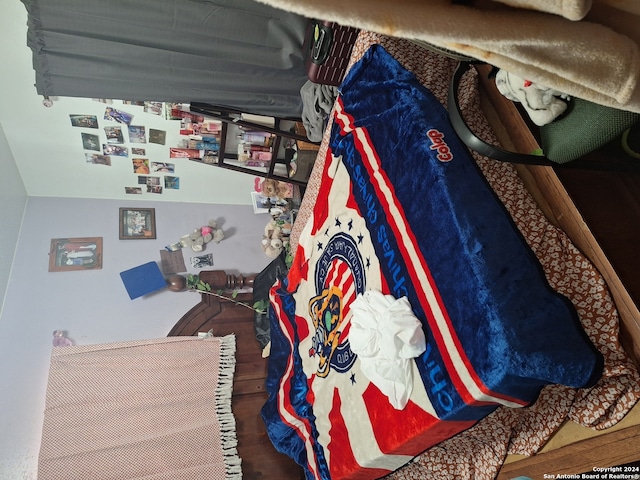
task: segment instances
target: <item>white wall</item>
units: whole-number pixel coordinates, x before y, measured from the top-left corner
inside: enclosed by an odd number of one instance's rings
[[[89,99],[59,97],[51,108],[45,108],[34,87],[35,76],[32,67],[32,54],[26,43],[26,10],[19,0],[2,0],[2,13],[0,17],[0,41],[3,46],[0,50],[0,120],[29,196],[130,199],[132,195],[125,195],[124,186],[136,186],[138,176],[133,174],[130,158],[113,158],[112,167],[86,164],[80,132],[95,133],[95,129],[82,129],[71,126],[69,114],[89,114],[98,116],[100,123],[99,131],[101,140],[106,140],[103,127],[120,125],[114,121],[103,121],[105,104]],[[175,162],[177,175],[181,180],[180,190],[165,190],[163,194],[142,194],[156,201],[176,201],[225,204],[249,204],[254,177],[247,175],[182,159]],[[169,121],[152,114],[144,113],[142,107],[124,106],[116,99],[113,106],[134,115],[134,124],[167,131],[167,145],[145,144],[150,161],[169,162],[169,146],[175,146],[179,140],[179,121]]]
[[[80,132],[95,132],[70,126],[69,114],[94,114],[100,118],[100,138],[105,139],[103,127],[117,123],[102,121],[105,105],[90,99],[58,98],[52,108],[45,108],[35,90],[30,51],[26,44],[26,11],[19,0],[2,0],[0,19],[0,134],[0,175],[3,185],[0,191],[0,294],[6,289],[5,304],[0,316],[0,478],[8,480],[35,480],[52,333],[56,329],[66,330],[75,341],[83,344],[165,336],[181,315],[197,302],[196,294],[165,291],[131,301],[119,277],[121,271],[159,258],[159,250],[212,218],[219,219],[228,236],[222,243],[207,248],[214,256],[214,268],[246,273],[259,272],[270,261],[260,250],[260,240],[267,216],[254,214],[249,204],[254,177],[188,161],[169,160],[168,147],[177,142],[179,122],[166,120],[143,112],[141,107],[124,107],[118,100],[113,105],[134,115],[134,123],[167,131],[166,147],[146,144],[149,160],[174,162],[181,185],[179,190],[167,190],[162,194],[125,195],[124,187],[138,184],[129,159],[114,158],[111,167],[86,164]],[[67,237],[102,236],[104,243],[104,265],[101,270],[51,273],[47,272],[50,238]],[[118,207],[138,206],[156,207],[158,240],[118,241]]]
[[[41,433],[52,333],[56,329],[66,330],[76,344],[85,344],[160,337],[164,336],[183,314],[198,302],[198,295],[190,292],[175,293],[165,290],[130,301],[118,272],[151,261],[160,261],[160,250],[197,226],[204,224],[211,218],[217,219],[228,235],[220,244],[209,244],[204,253],[213,253],[214,268],[243,273],[258,273],[269,261],[260,248],[261,235],[268,216],[254,214],[250,206],[162,202],[137,204],[115,200],[91,200],[60,198],[29,197],[3,313],[0,320],[0,413],[0,477],[4,480],[31,480],[36,478],[37,460]],[[103,237],[104,260],[102,270],[48,273],[48,254],[51,238],[97,236]],[[152,207],[156,209],[157,240],[118,240],[118,210],[120,206]],[[194,252],[183,251],[186,265]]]
[[[0,226],[0,315],[1,315],[5,292],[8,284],[15,250],[27,200],[26,191],[14,161],[1,125],[0,126],[0,169],[2,181],[2,188],[0,188]]]

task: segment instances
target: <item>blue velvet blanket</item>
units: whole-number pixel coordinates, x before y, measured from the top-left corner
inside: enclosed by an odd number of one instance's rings
[[[533,403],[543,386],[555,382],[579,388],[593,383],[601,372],[601,358],[581,328],[571,302],[550,289],[539,264],[510,217],[449,125],[446,111],[427,89],[380,46],[373,46],[350,71],[341,88],[334,115],[330,146],[317,203],[302,233],[291,273],[272,288],[271,349],[267,387],[270,396],[262,412],[272,443],[303,466],[308,478],[376,478],[396,469],[427,448],[471,426],[500,405],[517,408]],[[413,392],[405,409],[395,410],[379,389],[362,374],[358,357],[350,350],[349,335],[352,301],[370,289],[400,298],[406,296],[426,335],[426,351],[413,362]]]

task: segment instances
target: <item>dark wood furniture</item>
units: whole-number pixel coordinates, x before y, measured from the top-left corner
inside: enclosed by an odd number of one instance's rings
[[[306,143],[310,142],[306,135],[299,134],[294,131],[286,130],[280,126],[288,120],[274,117],[275,125],[270,127],[254,123],[240,119],[241,112],[232,109],[218,107],[203,103],[193,103],[189,106],[192,112],[208,116],[221,121],[222,127],[217,166],[248,174],[287,182],[303,186],[307,183],[306,179],[279,174],[275,170],[277,165],[283,165],[288,173],[291,159],[287,154],[280,156],[280,147],[284,138]],[[252,130],[271,133],[274,137],[272,148],[272,159],[268,167],[250,167],[237,164],[238,155],[234,153],[227,153],[226,150],[229,127],[232,124]],[[288,121],[295,124],[294,120]]]
[[[601,272],[611,291],[621,318],[621,341],[626,350],[640,367],[640,259],[636,251],[640,243],[640,171],[632,172],[624,170],[591,168],[594,163],[604,166],[602,162],[619,160],[620,152],[604,148],[585,159],[591,167],[585,169],[579,168],[582,159],[576,161],[569,167],[516,166],[525,184],[549,219],[565,231],[574,243]],[[502,144],[524,153],[529,153],[539,148],[536,138],[515,105],[497,92],[492,81],[487,79],[487,69],[480,68],[481,91],[485,100],[484,109],[491,124]]]
[[[260,416],[260,410],[266,399],[265,384],[267,360],[261,356],[261,348],[256,340],[253,327],[254,311],[231,301],[202,293],[199,303],[186,313],[169,332],[168,336],[188,336],[210,331],[216,336],[236,334],[236,369],[234,379],[232,406],[237,426],[238,452],[242,460],[243,478],[266,480],[302,479],[302,470],[290,458],[276,451],[267,436],[265,426]],[[230,294],[234,289],[252,285],[253,276],[246,277],[229,275],[222,271],[204,271],[199,274],[202,280],[209,283],[214,291],[225,290]],[[252,304],[252,293],[240,293],[235,300]]]
[[[619,162],[620,151],[609,147],[584,158],[590,168],[579,168],[582,158],[570,167],[517,166],[518,172],[525,184],[549,219],[565,231],[574,243],[601,272],[610,289],[620,315],[620,342],[636,364],[640,366],[640,257],[636,252],[640,241],[640,174],[614,168],[596,169],[598,163],[610,161]],[[640,425],[635,420],[630,423],[622,422],[621,427],[603,431],[595,436],[577,436],[562,447],[504,465],[498,476],[499,480],[525,476],[535,479],[544,478],[545,474],[571,474],[590,473],[594,467],[607,467],[640,462]],[[538,148],[536,137],[514,104],[498,93],[492,81],[487,79],[487,69],[479,68],[484,112],[504,147],[527,154]],[[639,408],[637,404],[632,417],[637,418]]]

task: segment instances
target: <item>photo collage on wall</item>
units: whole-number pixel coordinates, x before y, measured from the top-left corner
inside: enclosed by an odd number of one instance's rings
[[[185,124],[193,131],[193,124],[199,130],[204,121],[201,116],[196,116],[188,112],[188,104],[158,102],[122,101],[122,107],[114,105],[114,101],[105,99],[93,99],[105,104],[104,115],[78,114],[70,114],[71,126],[83,129],[80,134],[86,164],[111,166],[117,162],[126,162],[131,165],[132,179],[131,184],[123,186],[126,194],[139,195],[144,193],[162,194],[168,191],[180,189],[180,178],[177,174],[175,159],[192,157],[183,153],[189,150],[189,140],[182,140],[179,145],[167,147],[167,131],[149,127],[139,120],[149,114],[163,117],[168,120],[181,120],[181,134],[185,135]],[[158,156],[156,145],[164,146],[162,155]],[[136,116],[130,111],[141,110],[145,114]]]

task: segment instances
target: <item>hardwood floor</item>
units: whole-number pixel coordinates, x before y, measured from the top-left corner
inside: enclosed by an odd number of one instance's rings
[[[594,170],[575,168],[555,168],[556,173],[622,281],[638,306],[640,302],[640,172],[617,170],[618,165],[622,168],[625,163],[636,163],[640,170],[640,160],[628,158],[623,161],[624,153],[619,144],[614,143],[585,157],[589,164],[601,165],[604,170]],[[612,165],[613,170],[604,169],[608,165]]]

